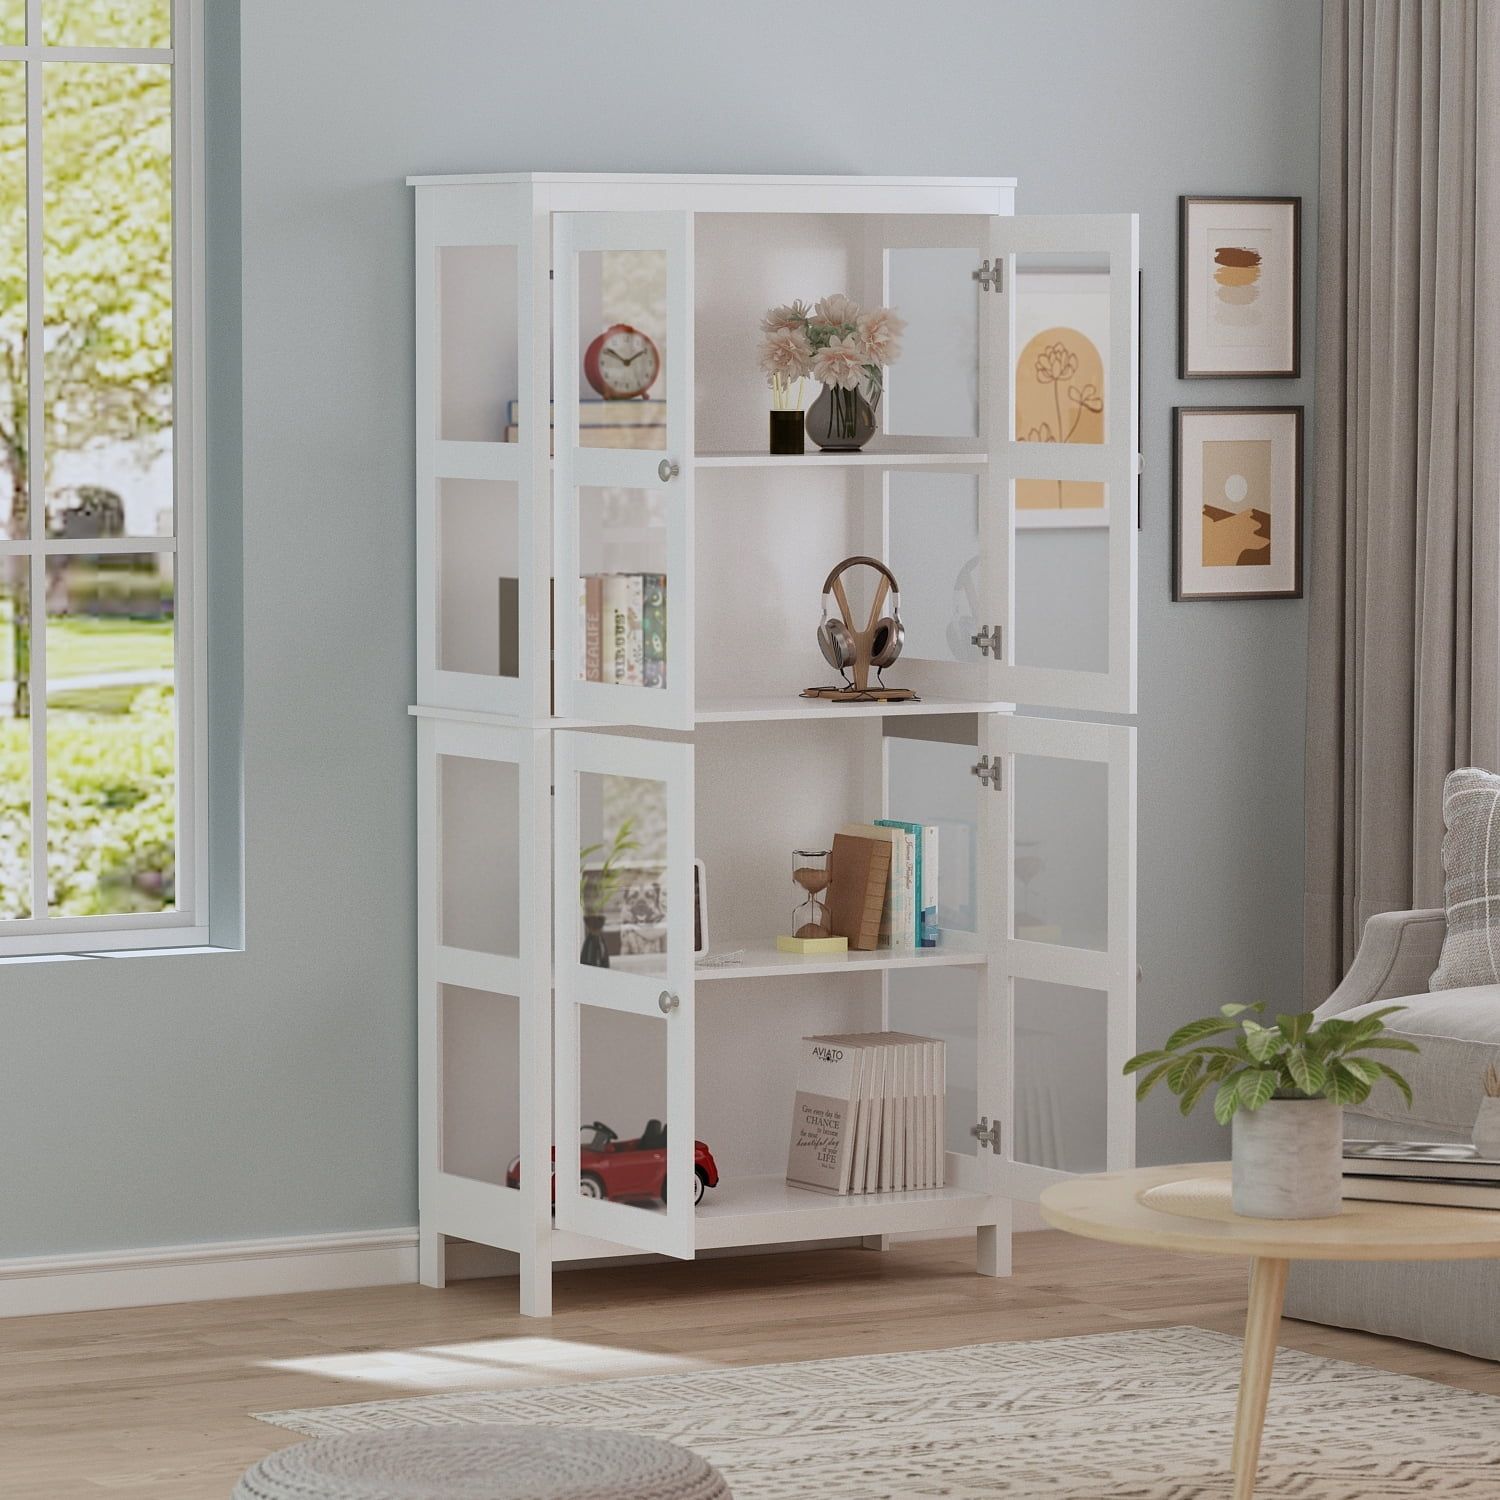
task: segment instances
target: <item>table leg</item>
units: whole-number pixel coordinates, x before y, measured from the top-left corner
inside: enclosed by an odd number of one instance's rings
[[[1252,1500],[1257,1472],[1259,1453],[1289,1265],[1286,1259],[1258,1257],[1253,1260],[1243,1349],[1243,1360],[1232,1455],[1232,1469],[1234,1477],[1233,1500]]]

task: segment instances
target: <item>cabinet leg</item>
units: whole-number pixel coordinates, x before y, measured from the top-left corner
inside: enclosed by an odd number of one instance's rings
[[[1285,1259],[1257,1257],[1252,1262],[1241,1377],[1232,1454],[1233,1500],[1252,1500],[1289,1264]]]
[[[552,1263],[550,1258],[539,1252],[523,1252],[520,1257],[520,1312],[526,1316],[546,1318],[552,1316]]]
[[[446,1243],[444,1235],[423,1229],[419,1231],[419,1278],[421,1285],[436,1289],[444,1289],[446,1282]]]
[[[991,1225],[980,1225],[977,1231],[977,1255],[976,1268],[979,1275],[995,1277],[1008,1277],[1012,1269],[1011,1244],[1011,1229],[1008,1210],[1004,1222]]]
[[[885,1235],[869,1235],[861,1238],[861,1247],[866,1250],[877,1251],[886,1251],[889,1247],[889,1237]]]

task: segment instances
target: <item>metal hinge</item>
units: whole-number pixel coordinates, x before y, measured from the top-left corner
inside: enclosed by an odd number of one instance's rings
[[[970,1134],[983,1146],[988,1146],[995,1154],[1000,1154],[1002,1149],[1001,1140],[1001,1126],[998,1120],[991,1124],[986,1116],[982,1116],[978,1124],[971,1128]]]
[[[1003,291],[1003,260],[996,258],[992,269],[990,260],[986,259],[980,268],[971,273],[971,277],[979,283],[981,291],[991,290],[997,293]]]
[[[970,767],[971,773],[992,790],[1001,790],[1003,785],[1003,760],[998,757],[993,760],[985,753],[977,763]]]
[[[997,626],[982,626],[977,634],[971,635],[971,643],[978,647],[981,653],[999,659],[1002,654],[1002,635],[1003,627]]]

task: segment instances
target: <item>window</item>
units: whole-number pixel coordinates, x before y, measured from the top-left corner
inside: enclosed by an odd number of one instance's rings
[[[200,0],[0,0],[0,955],[174,946],[206,941],[201,520],[200,362],[195,346],[201,283],[197,193],[201,134],[195,63]]]

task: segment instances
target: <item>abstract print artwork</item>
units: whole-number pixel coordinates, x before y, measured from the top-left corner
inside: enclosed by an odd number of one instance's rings
[[[1184,377],[1295,377],[1300,371],[1300,198],[1180,198],[1179,297],[1179,376]]]
[[[1264,408],[1177,408],[1174,413],[1174,599],[1200,599],[1296,597],[1301,594],[1301,511],[1302,407]]]

